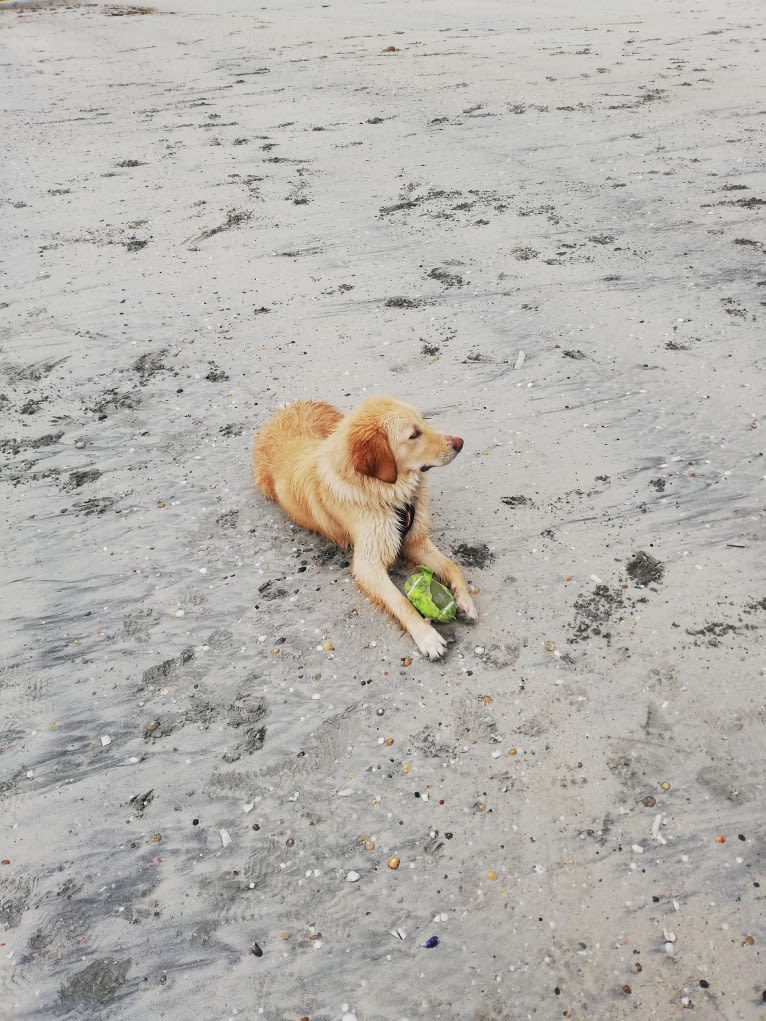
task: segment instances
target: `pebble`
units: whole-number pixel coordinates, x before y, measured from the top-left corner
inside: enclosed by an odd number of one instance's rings
[[[393,856],[388,859],[387,863],[388,869],[394,870],[398,869],[400,865],[400,856]]]
[[[228,846],[232,841],[232,838],[227,830],[222,828],[219,832],[222,844],[224,848]]]
[[[496,872],[492,870],[488,870],[486,874],[487,879],[490,881],[496,881],[498,877]]]
[[[420,945],[424,948],[429,949],[436,948],[439,944],[439,936],[431,936]]]
[[[112,743],[112,738],[108,735],[104,735],[100,737],[101,747],[106,747]]]
[[[351,883],[355,883],[359,881],[361,877],[359,873],[355,871],[351,870],[346,874],[346,880]]]
[[[656,815],[652,826],[651,833],[652,838],[663,845],[668,842],[660,832],[662,821],[662,814],[660,813]]]
[[[666,780],[660,783],[660,788],[664,791],[668,791],[671,789],[671,785],[669,781]]]

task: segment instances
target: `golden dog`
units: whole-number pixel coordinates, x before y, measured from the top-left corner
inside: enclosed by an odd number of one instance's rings
[[[425,565],[450,586],[460,612],[471,621],[478,616],[460,568],[439,550],[429,538],[429,503],[424,471],[450,463],[462,448],[463,439],[433,431],[414,408],[388,397],[371,397],[346,417],[327,403],[300,400],[279,410],[257,433],[253,450],[253,472],[255,483],[268,499],[277,500],[293,522],[323,535],[341,547],[353,546],[353,578],[368,598],[391,614],[412,637],[422,654],[433,660],[443,655],[447,645],[428,620],[424,619],[390,580],[388,570],[400,554],[410,565]]]

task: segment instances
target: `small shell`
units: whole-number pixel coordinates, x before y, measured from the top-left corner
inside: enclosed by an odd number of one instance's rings
[[[388,868],[392,870],[397,870],[400,865],[400,861],[401,861],[399,856],[393,856],[387,860],[387,864]]]

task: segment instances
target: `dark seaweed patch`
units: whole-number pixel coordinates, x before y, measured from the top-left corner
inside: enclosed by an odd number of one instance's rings
[[[66,491],[71,491],[93,483],[101,476],[101,470],[95,469],[85,469],[71,473],[69,477],[62,487]]]
[[[662,581],[664,573],[664,566],[660,561],[643,551],[638,551],[626,565],[627,574],[640,588]]]
[[[452,552],[465,567],[482,569],[494,561],[495,555],[486,544],[481,543],[473,545],[462,543],[452,548]]]
[[[598,584],[590,594],[582,594],[576,600],[574,606],[574,621],[572,625],[575,634],[569,639],[570,643],[587,640],[594,636],[603,638],[609,643],[612,634],[605,629],[614,615],[622,611],[624,602],[621,590],[604,584]]]

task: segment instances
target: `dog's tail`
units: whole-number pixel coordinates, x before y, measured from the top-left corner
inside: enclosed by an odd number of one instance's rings
[[[255,484],[268,500],[277,500],[273,476],[267,455],[268,441],[264,436],[266,426],[257,433],[253,447],[253,477]]]
[[[275,474],[280,477],[290,470],[295,461],[297,452],[305,448],[307,443],[323,439],[333,431],[342,416],[335,408],[322,402],[306,401],[296,401],[281,407],[272,418],[259,429],[253,447],[253,477],[256,485],[269,500],[278,500],[275,482]]]

